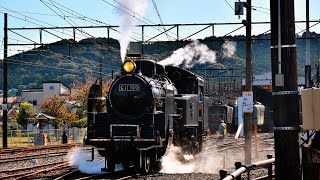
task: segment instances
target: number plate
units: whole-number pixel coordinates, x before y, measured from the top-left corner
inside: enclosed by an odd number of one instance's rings
[[[140,85],[138,84],[120,84],[119,87],[119,91],[140,91]]]

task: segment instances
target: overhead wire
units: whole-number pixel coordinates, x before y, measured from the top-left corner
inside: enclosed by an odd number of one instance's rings
[[[41,22],[40,23],[54,27],[56,26],[53,25],[48,23],[32,17],[28,16],[13,10],[7,8],[2,6],[0,6],[0,8],[6,9],[7,11],[12,12],[19,15],[24,17],[24,19],[19,17],[13,16],[12,14],[8,14],[8,15],[17,19],[19,19],[23,21],[30,22],[28,23],[34,24],[38,26],[43,27],[41,24],[36,23],[29,20],[27,20],[27,18],[37,22]],[[61,32],[57,30],[53,29],[53,31],[63,34],[67,35],[72,37],[74,35],[67,34],[63,32]],[[68,31],[72,33],[74,32]]]
[[[116,6],[111,3],[110,3],[105,0],[100,0],[102,1],[119,10],[138,20],[143,23],[147,25],[151,25],[147,22],[145,22],[150,20],[147,19],[145,18],[139,14],[135,12],[126,6],[122,4],[115,0],[114,1],[126,9],[143,18],[141,19],[133,15],[132,15],[123,9]],[[155,29],[158,31],[162,32],[161,30],[153,26],[151,27]],[[150,21],[153,24],[157,24],[155,23],[151,21]],[[147,20],[145,21],[146,20],[142,20],[145,19]],[[169,36],[171,37],[170,34]]]
[[[68,17],[66,16],[64,15],[64,17]]]
[[[70,14],[76,17],[78,16],[74,15],[76,14],[79,15],[79,19],[86,21],[89,20],[88,22],[94,23],[94,24],[98,25],[103,24],[109,26],[110,26],[110,25],[101,21],[88,17],[73,10],[53,0],[49,0],[53,3],[53,1],[56,5],[61,7],[60,10]],[[122,4],[116,1],[114,1],[120,4],[127,9],[130,10],[130,9],[125,6]],[[120,33],[119,31],[113,28],[110,28],[116,32]],[[141,36],[142,34],[135,32],[133,32],[134,34],[139,35]],[[138,15],[140,16],[142,16],[138,14],[131,10],[133,12]],[[134,39],[137,41],[140,41],[136,39]],[[148,37],[147,35],[144,36]],[[133,37],[137,38],[136,36]],[[72,13],[76,13],[74,14]]]
[[[23,20],[30,23],[35,24],[42,27],[43,26],[39,24],[28,20],[26,18],[24,19],[11,15],[8,15],[18,19]],[[26,17],[27,17],[34,20],[38,21],[42,23],[50,25],[50,24],[44,22],[31,17],[25,16]],[[19,34],[15,32],[14,33],[16,34],[23,37],[24,38],[29,39],[27,40],[31,40],[30,41],[35,43],[36,42]],[[5,9],[6,9],[12,12],[16,12],[9,9],[5,8]],[[0,6],[2,8],[3,8],[5,7]],[[17,13],[20,15],[22,14]],[[57,32],[62,33],[58,31],[57,31]],[[23,14],[22,16],[24,16]],[[55,31],[57,30],[53,30]],[[46,32],[48,32],[47,30]],[[63,34],[65,34],[64,32]]]
[[[39,26],[43,26],[37,23],[32,22],[25,19],[20,18],[12,15],[9,16],[12,16],[21,20],[24,20],[30,23],[35,24]],[[31,40],[27,38],[27,39],[31,41],[33,40]],[[19,33],[14,32],[17,34]],[[19,36],[21,36],[20,33]],[[86,37],[88,37],[87,35]],[[59,31],[58,30],[58,32],[59,32]],[[65,34],[65,33],[64,32],[64,34]],[[33,42],[34,42],[35,41],[33,41]]]
[[[159,19],[161,23],[162,26],[164,24],[161,17],[158,9],[156,4],[155,0],[152,0],[154,7],[157,13]],[[168,40],[171,40],[167,32],[165,32],[166,36],[167,36]],[[162,28],[166,31],[165,27]]]
[[[235,10],[230,4],[228,1],[229,0],[224,0],[231,9],[235,12]],[[238,17],[242,20],[243,20],[241,17],[241,16]]]
[[[87,33],[86,34],[88,35],[92,37],[93,37],[93,36]],[[53,2],[55,1],[51,0],[49,1]],[[45,0],[40,1],[43,2]],[[84,33],[84,31],[81,32]],[[120,50],[115,50],[118,51]],[[56,11],[55,13],[57,13]],[[56,6],[55,5],[55,7],[56,7]],[[69,22],[69,24],[70,24],[70,23]]]
[[[94,24],[98,25],[103,24],[108,26],[112,26],[111,25],[95,19],[85,16],[65,6],[55,1],[51,0],[49,1],[53,4],[54,2],[56,5],[56,8],[58,8],[57,6],[60,6],[60,11],[63,11],[72,15],[76,17],[78,17],[78,19],[85,21],[87,21]],[[116,32],[120,33],[119,31],[114,28],[110,28]],[[140,35],[142,35],[135,32],[133,33]],[[76,14],[80,16],[78,16],[74,15]],[[73,14],[74,12],[75,14]],[[135,38],[137,38],[136,36]]]
[[[77,30],[78,30],[86,36],[88,37],[95,38],[94,36],[88,33],[80,28],[77,28]],[[72,21],[70,22],[64,18],[60,15],[61,18],[63,19],[69,24],[73,26],[76,26],[74,25],[78,26],[77,24]],[[43,0],[39,0],[44,4],[50,9],[57,14],[59,14],[59,13],[55,11],[45,3],[48,3]],[[109,47],[107,48],[110,48],[114,49],[114,48],[108,45],[104,44],[107,46]],[[51,4],[55,4],[53,2],[55,1],[50,0]],[[57,9],[61,9],[57,7],[57,6],[53,6],[56,7]],[[116,49],[116,51],[120,52],[119,51],[119,50]],[[70,23],[72,22],[75,24]],[[97,45],[99,45],[98,43]]]
[[[36,15],[47,16],[58,17],[58,15],[51,14],[37,13],[33,12],[21,11],[14,11],[17,12],[24,14]],[[69,17],[73,18],[71,17],[76,18],[78,17],[69,16]],[[6,11],[0,11],[0,12],[4,13]],[[11,12],[7,10],[6,12]]]

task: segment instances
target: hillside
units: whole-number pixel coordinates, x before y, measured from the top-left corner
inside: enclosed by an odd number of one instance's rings
[[[76,81],[80,81],[84,82],[87,77],[99,78],[99,61],[102,60],[103,64],[103,77],[110,78],[112,69],[116,75],[121,64],[118,41],[114,39],[108,40],[105,38],[97,38],[95,39],[85,39],[75,43],[71,40],[64,40],[60,41],[9,57],[8,64],[9,69],[8,80],[9,88],[16,88],[21,89],[41,87],[42,81],[55,80],[59,80],[70,86]],[[240,70],[245,70],[245,36],[229,36],[227,37],[208,37],[199,41],[205,44],[211,49],[215,50],[217,55],[216,64],[205,64],[193,66],[194,68],[219,67],[236,68]],[[270,48],[270,40],[256,40],[259,39],[269,39],[270,35],[253,36],[252,54],[253,64],[253,70],[254,74],[260,74],[266,72],[271,71]],[[181,41],[179,42],[165,42],[144,44],[143,50],[146,57],[159,61],[164,59],[171,55],[173,51],[190,43],[190,41]],[[297,54],[299,75],[304,75],[305,47],[305,39],[297,39]],[[227,57],[222,55],[222,45],[225,40],[233,41],[237,42],[235,54]],[[314,68],[318,58],[318,43],[316,39],[311,39],[311,64],[313,71],[313,76],[315,72]],[[318,34],[312,33],[312,37],[318,36]],[[0,82],[0,90],[4,87]],[[1,67],[1,75],[1,79],[3,75]]]

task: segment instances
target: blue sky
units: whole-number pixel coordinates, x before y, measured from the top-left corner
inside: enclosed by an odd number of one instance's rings
[[[155,0],[158,9],[162,19],[165,24],[187,23],[205,23],[228,22],[240,22],[245,18],[244,14],[240,19],[234,15],[233,5],[236,0]],[[51,0],[0,0],[0,38],[3,39],[3,13],[7,12],[9,16],[8,19],[9,28],[16,27],[30,27],[53,26],[70,26],[67,22],[57,15],[45,5],[42,1],[50,3]],[[117,1],[111,0],[54,0],[54,1],[72,10],[85,16],[102,22],[106,24],[115,25],[119,25],[119,12],[112,5],[116,5]],[[256,10],[253,10],[252,15],[253,21],[270,21],[269,7],[270,9],[269,0],[252,0],[252,4]],[[148,6],[145,18],[157,24],[161,24],[153,5],[152,0],[147,0]],[[305,0],[295,0],[295,6],[296,20],[305,20]],[[310,20],[320,20],[320,14],[318,11],[320,4],[320,0],[310,0]],[[215,36],[221,36],[241,26],[242,25],[230,25],[228,26],[221,26],[215,27]],[[204,25],[197,27],[181,27],[179,36],[185,37],[205,27]],[[20,31],[21,34],[35,41],[39,42],[39,31]],[[253,34],[260,34],[270,29],[270,25],[255,25],[252,30]],[[98,30],[86,30],[87,32],[96,37],[106,36],[106,29]],[[192,38],[204,38],[212,35],[212,28],[208,29]],[[23,38],[9,32],[9,43],[15,43]],[[60,39],[48,34],[44,34],[43,38],[43,42],[52,42]],[[58,35],[62,38],[71,38],[71,32],[65,31],[58,32],[50,31]],[[98,25],[81,20],[72,18],[73,22],[80,26],[89,25]],[[160,32],[152,28],[146,28],[145,35],[151,37]],[[14,54],[16,49],[27,49],[31,47],[9,47],[12,51],[8,54]],[[296,29],[296,33],[306,28],[305,24],[297,24]],[[245,29],[243,28],[231,35],[244,34]],[[119,38],[119,34],[115,32],[111,32],[111,36],[115,38]],[[310,29],[319,32],[320,24]],[[135,28],[137,34],[141,33],[140,29]],[[177,33],[175,28],[170,32],[173,34]],[[1,41],[0,49],[3,51],[3,42]],[[164,35],[157,38],[163,39],[167,37]],[[37,23],[37,25],[27,22],[25,20]],[[85,37],[77,35],[80,39]],[[144,24],[138,21],[137,24]],[[15,12],[4,9],[6,8]],[[65,34],[70,34],[69,37]]]

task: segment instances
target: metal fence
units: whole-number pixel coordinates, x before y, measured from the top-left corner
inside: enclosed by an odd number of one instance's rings
[[[8,147],[13,147],[30,146],[34,146],[35,144],[36,135],[41,134],[45,134],[46,140],[46,145],[62,144],[62,139],[63,129],[44,129],[42,130],[32,130],[34,131],[26,130],[8,130]],[[73,143],[81,143],[84,137],[86,130],[86,128],[69,128],[65,131],[68,137],[68,144]],[[0,136],[1,140],[0,145],[0,149],[2,146],[2,138],[3,136],[1,131]]]

